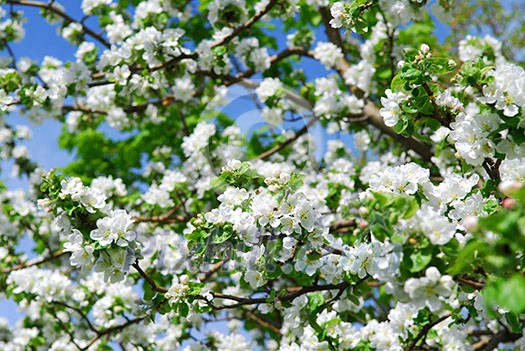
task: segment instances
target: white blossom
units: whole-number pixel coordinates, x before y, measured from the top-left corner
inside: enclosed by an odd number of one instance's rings
[[[418,308],[428,307],[433,312],[439,311],[442,307],[442,299],[451,295],[454,284],[451,276],[445,275],[443,277],[436,267],[429,267],[425,272],[425,276],[421,278],[411,278],[407,280],[404,289],[409,295],[413,304]]]

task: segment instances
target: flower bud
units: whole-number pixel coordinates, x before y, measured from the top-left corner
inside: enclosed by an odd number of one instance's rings
[[[523,182],[508,181],[504,181],[500,183],[498,187],[499,191],[508,196],[509,196],[513,193],[518,190],[523,186]]]
[[[51,207],[52,201],[48,198],[44,198],[42,199],[38,199],[37,202],[37,206],[41,208],[47,208]]]
[[[359,207],[359,214],[364,217],[368,215],[369,213],[369,209],[363,206]]]
[[[184,275],[180,276],[179,280],[181,284],[187,285],[189,281],[189,277],[187,275]]]
[[[420,48],[421,53],[425,54],[425,56],[428,52],[429,54],[430,48],[427,44],[422,44]]]
[[[231,169],[236,170],[240,168],[242,164],[243,163],[239,160],[233,159],[228,162],[228,167]]]
[[[502,202],[502,206],[507,209],[512,209],[516,204],[516,200],[511,198],[505,198]]]
[[[474,216],[468,216],[464,219],[463,224],[463,225],[467,231],[472,232],[477,230],[478,228],[478,217]]]

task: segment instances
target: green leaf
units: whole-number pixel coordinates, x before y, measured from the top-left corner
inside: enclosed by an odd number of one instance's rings
[[[217,121],[220,126],[224,128],[228,127],[234,124],[235,123],[234,120],[233,120],[224,113],[217,113]]]
[[[319,25],[322,21],[322,17],[320,13],[318,12],[316,12],[310,19],[313,26],[315,27],[319,26]]]
[[[514,141],[519,144],[520,142],[518,141],[522,139],[523,132],[519,133],[521,132],[516,133],[515,131],[514,133],[511,131],[515,129],[513,128],[518,128],[518,126],[522,120],[521,116],[514,116],[516,117],[505,118],[504,121],[506,124],[512,127],[513,127],[510,132],[513,137]],[[514,134],[516,134],[516,137],[519,139],[517,140],[516,141]]]
[[[218,244],[222,243],[226,241],[230,238],[232,237],[233,233],[232,229],[224,227],[222,228],[218,228],[218,230],[214,233],[212,243],[214,244]]]
[[[428,71],[435,74],[444,74],[452,72],[455,68],[456,64],[453,60],[449,60],[448,58],[439,57],[437,58],[426,58],[424,62],[425,62],[425,66]]]
[[[201,293],[203,286],[204,288],[204,283],[196,282],[189,282],[189,288],[188,295],[193,296],[198,295]]]
[[[511,331],[514,333],[520,333],[522,332],[521,323],[519,317],[520,316],[515,313],[507,313],[505,316],[505,318],[507,322],[511,328]]]
[[[212,49],[212,54],[213,52],[214,56],[223,56],[227,51],[226,47],[221,45],[222,46],[218,46]]]
[[[502,207],[498,204],[498,201],[491,199],[493,200],[488,200],[486,204],[484,205],[483,210],[484,211],[488,213],[489,215],[492,214]]]
[[[316,292],[309,295],[308,294],[309,308],[310,312],[313,313],[317,311],[318,307],[320,307],[324,302],[324,298],[321,292]]]
[[[409,122],[406,119],[402,118],[404,119],[400,119],[397,124],[393,127],[393,129],[397,134],[401,134],[406,131],[409,126]]]
[[[254,158],[259,155],[264,151],[264,148],[259,137],[255,132],[250,139],[247,146],[248,146],[247,153],[249,158]]]
[[[456,275],[470,271],[470,268],[473,262],[477,255],[484,253],[487,249],[486,243],[478,240],[470,240],[467,244],[460,252],[460,253],[451,267],[447,270],[450,275]]]
[[[159,305],[158,312],[163,315],[170,312],[172,310],[172,306],[168,303],[163,303]]]
[[[399,73],[392,79],[390,86],[392,91],[395,92],[403,91],[404,81]]]
[[[267,299],[266,298],[267,303],[273,303],[275,300],[276,295],[276,291],[273,289],[272,289]]]
[[[519,219],[522,218],[521,212],[509,212],[504,211],[496,213],[492,215],[484,218],[480,218],[479,223],[480,226],[486,229],[500,234],[505,238],[512,241],[523,244],[525,248],[525,238],[521,237],[517,234],[519,229],[518,224]]]
[[[226,189],[227,183],[226,178],[227,180],[227,175],[223,173],[219,176],[213,177],[210,182],[210,184],[211,188],[216,190],[219,191],[223,191]]]
[[[488,179],[484,184],[481,190],[482,195],[485,197],[487,197],[495,190],[497,186],[497,182],[491,179]]]
[[[391,74],[391,69],[388,67],[381,67],[377,72],[376,74],[379,79],[386,80],[390,78],[392,73]]]
[[[402,79],[403,77],[405,81],[412,83],[410,84],[418,84],[418,85],[423,83],[425,79],[424,77],[424,73],[420,70],[415,68],[408,68],[406,71],[402,72]]]
[[[156,293],[151,287],[149,284],[144,284],[144,300],[147,301],[151,301],[154,297],[156,294]]]
[[[33,338],[32,338],[30,342],[31,345],[36,346],[42,346],[46,344],[46,338],[42,336],[37,336]]]
[[[358,298],[352,293],[347,293],[347,297],[354,305],[359,306],[360,304],[360,302]]]
[[[525,142],[525,134],[522,128],[510,128],[509,131],[511,135],[513,140],[516,144],[520,145]],[[522,120],[522,117],[520,116],[521,117],[517,117],[518,121],[518,125]],[[512,120],[510,119],[505,119],[505,121]]]
[[[412,273],[416,273],[421,271],[425,269],[432,259],[432,253],[430,252],[418,251],[410,255],[410,259],[412,263],[412,267],[408,270]]]
[[[417,211],[419,209],[419,205],[414,197],[402,196],[404,197],[399,198],[398,202],[401,202],[399,207],[401,211],[401,215],[403,219],[408,219],[412,217]]]
[[[290,178],[288,185],[289,189],[294,192],[300,187],[303,185],[303,181],[304,175],[302,174],[297,173],[293,173]]]
[[[509,279],[501,277],[496,280],[485,288],[483,292],[483,295],[490,307],[496,307],[493,305],[498,305],[508,310],[512,313],[519,314],[525,312],[525,277],[520,274],[513,274]]]
[[[179,301],[178,311],[180,316],[185,317],[187,317],[189,313],[189,307],[186,303],[181,301],[180,303]]]
[[[267,266],[265,270],[266,274],[265,274],[267,278],[273,280],[278,278],[282,276],[282,271],[279,265],[275,263],[268,264],[267,262]]]

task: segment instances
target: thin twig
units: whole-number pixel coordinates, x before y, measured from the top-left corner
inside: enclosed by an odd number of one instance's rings
[[[85,25],[81,22],[75,20],[69,15],[58,8],[48,3],[30,0],[7,0],[8,4],[41,8],[45,9],[61,17],[65,20],[69,22],[77,23],[81,25],[84,32],[100,42],[103,45],[108,48],[111,47],[110,43],[100,35]]]
[[[165,293],[169,290],[168,289],[162,286],[157,285],[155,281],[145,272],[144,272],[140,266],[139,265],[137,260],[136,262],[132,264],[132,267],[134,267],[142,278],[147,282],[154,291],[161,293]]]
[[[281,334],[280,332],[280,328],[272,324],[268,321],[264,319],[257,313],[252,312],[250,311],[246,311],[246,315],[247,317],[263,327],[264,327],[272,331],[277,334]]]
[[[330,225],[330,233],[333,233],[346,232],[353,228],[355,228],[356,224],[356,222],[353,218],[348,220],[344,220]]]
[[[137,223],[147,222],[158,223],[184,222],[186,222],[190,219],[184,216],[180,215],[175,215],[175,212],[181,208],[185,204],[179,203],[171,208],[169,211],[162,215],[147,217],[141,217],[137,216],[132,219]]]
[[[426,336],[431,329],[438,324],[450,317],[450,314],[447,314],[443,316],[431,322],[430,322],[423,327],[410,345],[407,351],[411,351],[416,349],[415,348],[417,344],[422,338]]]
[[[24,264],[20,264],[16,266],[9,268],[7,268],[0,270],[0,272],[5,274],[9,273],[13,271],[20,270],[22,269],[40,265],[56,259],[62,256],[67,253],[61,250],[59,250],[44,258],[40,258],[36,259]]]
[[[229,258],[227,258],[222,261],[218,262],[218,263],[211,267],[211,269],[207,272],[205,274],[200,280],[201,282],[205,282],[208,280],[217,272],[223,267],[225,263],[229,261]]]
[[[425,81],[422,85],[422,86],[427,94],[432,104],[434,112],[433,117],[435,119],[439,122],[444,126],[449,127],[450,123],[444,119],[441,115],[439,111],[439,108],[435,100],[435,98],[434,94],[427,83]]]
[[[79,350],[83,350],[83,349],[75,340],[75,336],[72,331],[69,330],[69,329],[62,321],[57,315],[54,310],[51,310],[51,314],[55,317],[55,319],[58,323],[68,335],[70,339],[70,342]]]
[[[457,276],[453,279],[460,283],[466,285],[468,285],[474,288],[479,290],[483,289],[484,285],[484,283],[482,282],[474,281],[474,280],[458,276]]]
[[[12,68],[13,68],[18,71],[17,63],[15,54],[14,53],[14,52],[7,41],[4,41],[3,44],[9,55],[11,57],[12,63],[11,62]]]
[[[65,307],[74,311],[78,313],[87,324],[89,329],[98,334],[99,333],[98,329],[95,328],[89,319],[83,312],[83,311],[78,308],[74,306],[70,306],[70,305],[64,302],[58,301],[52,301],[53,304],[59,305]]]
[[[523,336],[523,334],[519,334],[513,333],[506,329],[504,329],[497,333],[493,335],[490,339],[486,339],[486,342],[481,342],[477,344],[475,350],[478,351],[490,351],[496,349],[500,343],[515,341]]]
[[[316,285],[308,286],[303,286],[283,289],[289,293],[279,297],[279,294],[275,297],[275,301],[285,302],[289,302],[302,295],[307,293],[319,291],[336,290],[350,286],[347,281],[337,284]],[[198,297],[204,301],[215,310],[230,309],[236,308],[242,306],[266,303],[268,302],[268,297],[254,298],[246,298],[215,292],[211,293],[214,298],[228,300],[238,302],[234,304],[217,306],[211,303],[212,302],[203,297]]]
[[[108,329],[102,331],[92,338],[81,350],[84,351],[88,350],[95,342],[104,336],[116,332],[120,331],[126,328],[131,325],[141,322],[145,318],[143,317],[139,317],[141,318],[132,319],[123,324],[108,328]]]
[[[314,125],[317,121],[317,117],[312,117],[308,123],[304,127],[298,131],[291,137],[282,143],[262,153],[253,159],[257,160],[261,160],[265,159],[274,154],[280,151],[298,139],[303,135],[307,133],[309,128]]]
[[[211,47],[216,47],[228,44],[232,40],[239,34],[243,31],[249,28],[253,25],[273,8],[278,2],[278,0],[272,0],[258,13],[257,13],[250,19],[240,26],[235,28],[231,33],[218,42],[217,42]]]

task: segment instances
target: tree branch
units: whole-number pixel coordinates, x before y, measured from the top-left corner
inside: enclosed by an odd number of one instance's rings
[[[263,160],[280,151],[298,139],[303,135],[307,133],[309,128],[315,124],[317,119],[314,115],[310,120],[303,128],[298,131],[291,137],[282,143],[262,153],[255,158],[255,160]]]
[[[522,337],[524,335],[520,334],[513,333],[506,329],[503,329],[485,342],[479,343],[475,349],[477,351],[490,351],[496,349],[500,343],[511,342],[516,340]]]
[[[0,270],[0,272],[5,274],[9,273],[13,271],[20,270],[22,269],[40,265],[56,259],[62,256],[67,253],[61,250],[60,250],[53,253],[49,256],[43,258],[39,258],[28,262],[28,263],[24,264],[20,264],[16,266],[9,268],[7,268]]]
[[[81,25],[84,32],[92,37],[98,41],[107,48],[111,47],[110,43],[101,36],[86,26],[81,22],[77,21],[67,14],[56,7],[53,6],[52,2],[48,3],[30,0],[6,0],[6,3],[14,5],[26,6],[33,7],[42,8],[47,10],[61,17],[65,20],[69,22],[77,23]]]
[[[353,228],[355,228],[357,222],[353,219],[349,219],[351,220],[344,220],[340,222],[335,223],[330,226],[330,233],[333,233],[346,232]]]
[[[132,319],[123,324],[117,326],[111,327],[100,332],[95,336],[80,350],[85,351],[86,351],[98,340],[104,336],[120,331],[131,325],[141,322],[144,318],[145,317],[142,317],[138,318]]]
[[[408,138],[396,133],[393,129],[385,125],[377,107],[373,101],[367,98],[364,110],[364,115],[368,117],[367,122],[382,132],[388,135],[398,142],[404,147],[415,152],[425,161],[430,162],[434,154],[433,153],[430,146],[412,137]]]
[[[499,169],[499,167],[502,161],[503,160],[499,159],[495,162],[492,158],[486,157],[482,164],[482,165],[485,170],[491,179],[498,182],[501,180]]]
[[[430,146],[412,137],[408,138],[398,134],[391,128],[385,125],[378,108],[374,102],[371,99],[367,98],[365,100],[366,104],[363,111],[363,115],[368,117],[365,121],[386,134],[390,136],[406,148],[414,151],[425,161],[430,162],[433,155],[433,153]],[[329,40],[340,48],[344,52],[343,42],[339,30],[332,28],[329,22],[332,18],[328,8],[324,7],[320,9],[326,34]],[[336,65],[336,69],[340,77],[344,80],[345,72],[350,68],[350,64],[344,56],[339,59]],[[354,85],[347,85],[348,90],[354,95],[359,98],[364,98],[365,93]]]
[[[171,209],[162,215],[147,217],[141,217],[137,216],[132,219],[137,223],[147,222],[158,223],[165,223],[182,222],[186,222],[190,219],[184,216],[180,215],[175,215],[175,212],[181,208],[185,204],[179,203],[171,208]]]
[[[411,351],[416,349],[415,348],[417,344],[422,338],[426,336],[431,329],[438,324],[450,317],[450,314],[447,314],[443,316],[431,322],[430,322],[423,327],[410,345],[407,351]]]
[[[213,266],[211,267],[209,271],[205,273],[205,274],[200,280],[201,282],[205,282],[208,280],[217,272],[230,260],[229,258],[225,258],[224,260],[217,263]]]
[[[454,278],[458,283],[470,286],[478,290],[484,289],[483,288],[485,283],[481,282],[459,276],[454,277]]]
[[[281,333],[279,328],[268,321],[258,314],[248,310],[247,312],[246,310],[246,317],[247,317],[255,322],[261,326],[268,329],[277,334],[280,335]]]
[[[89,329],[98,334],[99,333],[98,329],[95,328],[87,316],[84,314],[82,310],[76,307],[68,305],[69,304],[59,301],[52,301],[53,304],[59,305],[72,310],[78,313],[88,326]]]
[[[350,285],[347,281],[337,284],[316,285],[308,286],[303,286],[283,289],[289,293],[280,297],[278,293],[274,301],[289,302],[304,294],[317,291],[338,290],[344,289]],[[254,298],[247,298],[213,292],[211,293],[214,298],[236,301],[237,303],[229,305],[216,306],[204,297],[199,297],[215,310],[230,309],[236,308],[242,306],[266,303],[268,302],[268,297]]]
[[[222,45],[226,45],[238,35],[238,34],[254,25],[255,23],[267,13],[277,4],[278,0],[271,0],[268,4],[263,10],[256,14],[246,22],[240,26],[235,28],[232,32],[221,40],[213,44],[210,48],[214,48]],[[183,54],[176,57],[166,62],[153,67],[147,69],[148,72],[154,72],[163,69],[171,67],[181,60],[184,59],[194,59],[198,58],[198,53],[193,53],[191,54]],[[97,79],[101,78],[105,76],[105,72],[100,72],[93,75],[91,79]],[[133,72],[137,72],[143,69],[139,67],[131,70]],[[101,84],[106,84],[106,81],[94,83],[97,85]]]
[[[273,8],[278,2],[278,0],[270,0],[266,7],[256,14],[246,22],[240,26],[235,28],[231,33],[218,42],[217,42],[211,47],[217,47],[222,45],[226,45],[232,40],[239,34],[243,31],[249,28],[253,25]]]
[[[55,311],[53,309],[49,312],[55,317],[55,319],[62,328],[68,335],[70,339],[70,342],[79,350],[83,350],[83,349],[75,340],[75,336],[73,332],[69,330],[69,329],[62,321],[57,315]]]
[[[154,291],[161,293],[165,293],[169,290],[168,289],[162,286],[157,285],[155,281],[145,272],[142,269],[139,265],[137,260],[136,262],[132,264],[132,267],[134,267],[142,278],[147,282]]]

